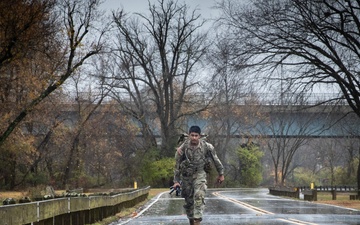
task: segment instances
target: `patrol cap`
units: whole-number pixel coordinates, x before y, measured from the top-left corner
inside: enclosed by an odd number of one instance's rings
[[[192,132],[196,133],[201,134],[201,130],[199,126],[191,126],[189,130],[189,133],[193,133]]]

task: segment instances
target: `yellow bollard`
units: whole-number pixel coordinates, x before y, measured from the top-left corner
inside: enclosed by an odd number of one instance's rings
[[[135,180],[134,185],[134,189],[137,189],[137,182]]]
[[[313,181],[310,185],[310,189],[314,189],[314,184]]]

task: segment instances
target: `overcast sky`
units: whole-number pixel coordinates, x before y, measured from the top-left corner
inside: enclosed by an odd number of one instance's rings
[[[104,0],[102,7],[109,12],[112,10],[123,8],[126,12],[130,13],[135,12],[144,13],[148,13],[148,1],[146,0]],[[199,9],[199,14],[205,19],[209,19],[214,16],[216,15],[216,10],[212,8],[215,4],[216,0],[178,0],[178,4],[185,3],[191,7],[191,11],[195,9]],[[159,1],[157,0],[150,0],[151,3],[156,3]]]

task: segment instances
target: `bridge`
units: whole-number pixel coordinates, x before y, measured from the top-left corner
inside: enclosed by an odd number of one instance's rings
[[[233,138],[238,138],[250,136],[255,137],[260,136],[265,137],[282,136],[286,137],[305,136],[317,138],[326,137],[356,137],[360,136],[360,119],[353,113],[351,108],[345,104],[341,105],[298,105],[262,104],[253,105],[239,104],[236,109],[244,113],[244,117],[248,118],[248,122],[240,121],[235,121],[232,135]],[[62,117],[70,124],[77,120],[77,107],[76,103],[70,102],[64,102],[62,107]],[[200,126],[204,132],[210,132],[206,130],[211,124],[211,119],[207,118],[203,118],[197,115],[186,117],[184,127],[185,132],[190,125],[196,124]],[[150,125],[155,132],[155,134],[159,139],[160,135],[158,125],[154,121],[157,116],[153,113],[148,120]],[[106,107],[100,106],[98,110],[101,112],[107,111]],[[117,117],[113,112],[109,112],[109,117]],[[110,104],[106,102],[103,106]],[[241,131],[236,133],[235,129]]]

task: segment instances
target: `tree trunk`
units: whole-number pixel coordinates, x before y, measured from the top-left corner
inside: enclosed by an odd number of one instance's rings
[[[176,143],[178,138],[177,137],[177,132],[174,126],[172,125],[168,125],[170,126],[165,125],[162,129],[162,135],[161,152],[162,156],[167,157],[174,157]]]
[[[278,167],[276,163],[274,166],[275,180],[275,185],[278,185],[279,180],[278,179]]]
[[[76,152],[78,147],[79,141],[80,132],[79,131],[75,138],[73,142],[73,144],[70,150],[70,151],[67,162],[65,170],[63,179],[63,183],[62,184],[64,189],[67,189],[67,187],[66,187],[70,178],[70,174],[71,174],[73,168],[73,164],[75,152]]]
[[[358,163],[357,176],[357,182],[358,196],[360,196],[360,159]],[[360,155],[360,147],[359,149],[359,157]]]
[[[141,122],[142,126],[142,132],[145,143],[145,148],[147,149],[151,149],[155,147],[156,149],[157,145],[156,140],[153,133],[152,132],[149,126],[146,122],[139,120]]]
[[[9,176],[10,180],[9,178],[10,184],[10,190],[13,190],[15,188],[16,174],[16,162],[15,155],[10,161],[10,172]]]

